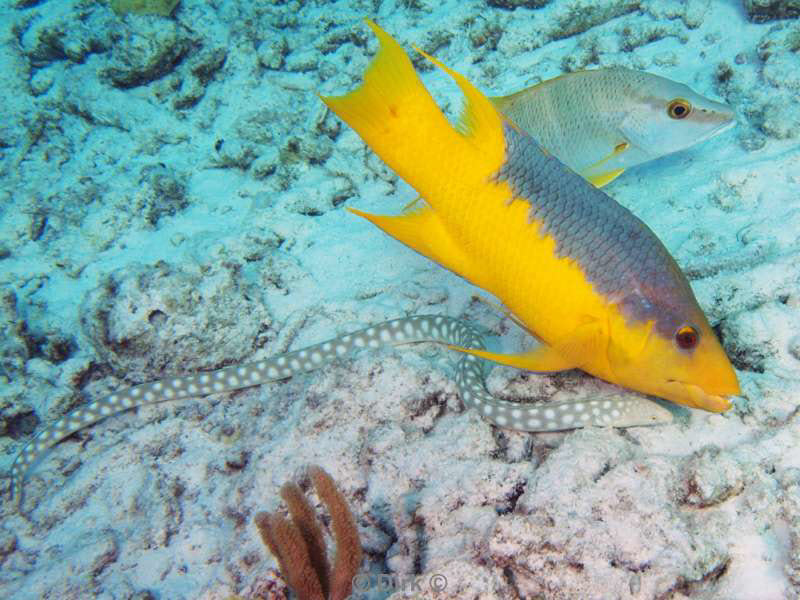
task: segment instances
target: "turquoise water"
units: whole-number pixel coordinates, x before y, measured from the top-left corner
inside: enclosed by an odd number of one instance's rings
[[[356,518],[366,554],[362,572],[396,579],[445,577],[444,597],[647,598],[692,593],[711,598],[784,598],[800,587],[800,435],[796,413],[800,389],[800,105],[800,26],[789,2],[633,2],[628,0],[527,2],[179,2],[170,16],[121,14],[100,1],[12,1],[0,9],[3,36],[0,138],[0,223],[2,468],[5,473],[28,440],[75,407],[135,384],[260,360],[390,319],[421,314],[456,316],[500,337],[499,346],[513,352],[529,347],[530,337],[495,308],[476,299],[482,292],[344,209],[396,214],[417,196],[316,95],[342,94],[356,86],[377,45],[362,18],[372,17],[407,49],[415,44],[466,76],[487,94],[507,94],[568,71],[619,65],[665,76],[734,108],[737,126],[695,147],[628,170],[604,190],[648,224],[675,257],[736,368],[743,394],[724,415],[675,408],[675,422],[650,428],[600,429],[534,434],[493,427],[462,404],[449,352],[431,345],[369,351],[309,374],[238,391],[141,407],[82,430],[48,452],[30,472],[19,512],[4,482],[0,530],[0,598],[265,598],[286,588],[252,521],[257,510],[283,511],[278,489],[318,463],[337,480]],[[547,376],[496,367],[487,384],[496,397],[555,400],[641,398],[636,394],[575,371]],[[456,115],[462,99],[449,79],[419,63],[422,79],[447,114]],[[375,585],[369,597],[389,596]]]

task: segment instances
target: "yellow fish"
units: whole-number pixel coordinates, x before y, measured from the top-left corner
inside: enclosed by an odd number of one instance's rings
[[[407,55],[388,34],[369,21],[381,47],[364,75],[363,85],[345,96],[323,98],[326,104],[355,130],[372,149],[429,203],[400,216],[377,216],[354,210],[390,235],[499,298],[516,318],[543,343],[528,353],[510,356],[479,350],[463,350],[500,363],[535,371],[554,371],[579,368],[604,380],[681,404],[716,412],[730,408],[728,396],[740,393],[736,374],[678,266],[652,231],[634,215],[541,148],[531,136],[503,118],[492,103],[465,78],[423,52],[426,57],[453,78],[467,99],[460,127],[451,126],[417,76]]]
[[[564,74],[507,96],[490,98],[495,107],[569,167],[599,186],[607,184],[628,168],[689,147],[725,131],[734,124],[734,112],[729,106],[704,97],[683,84],[652,74],[620,67],[611,67]]]

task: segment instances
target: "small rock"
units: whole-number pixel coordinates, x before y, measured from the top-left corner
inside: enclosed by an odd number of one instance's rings
[[[155,15],[165,17],[170,17],[181,0],[110,0],[110,6],[115,13],[119,15],[133,14],[144,15]]]
[[[186,208],[189,203],[186,193],[186,186],[182,179],[171,170],[161,164],[145,166],[141,171],[139,181],[143,193],[136,197],[142,204],[141,211],[151,225],[156,225],[162,217],[174,215]]]
[[[744,7],[751,21],[761,23],[772,20],[792,18],[797,18],[800,14],[800,0],[744,0]]]
[[[800,362],[800,334],[793,337],[789,342],[788,347],[789,354],[794,358]]]
[[[257,54],[261,65],[270,70],[278,70],[283,67],[286,56],[289,52],[288,44],[285,38],[281,38],[263,41],[257,49]]]
[[[49,69],[42,69],[35,72],[32,76],[30,80],[31,93],[35,96],[39,96],[47,92],[52,86],[55,78]]]
[[[163,263],[130,270],[125,273],[110,275],[104,286],[90,293],[84,301],[82,324],[101,357],[129,376],[147,380],[166,371],[174,372],[189,371],[221,365],[224,361],[238,361],[250,354],[259,343],[271,320],[265,307],[252,299],[260,296],[237,279],[234,267],[214,265],[202,272],[184,265],[174,266]]]
[[[17,543],[17,536],[11,531],[4,528],[0,528],[0,557],[4,558],[10,554],[16,549]]]
[[[318,52],[313,48],[309,48],[301,51],[291,53],[286,59],[286,69],[293,72],[309,72],[317,69],[318,63]]]
[[[508,10],[513,10],[520,7],[532,9],[540,8],[549,4],[551,0],[487,0],[487,5]]]
[[[280,153],[275,147],[267,147],[261,155],[254,160],[251,166],[251,172],[254,177],[258,179],[263,179],[275,173],[276,170],[280,162]]]
[[[170,26],[164,27],[163,23],[149,29],[128,30],[126,35],[113,46],[112,66],[106,69],[104,74],[114,86],[124,89],[145,85],[162,77],[173,71],[188,53],[191,46],[189,39],[180,33],[176,25],[167,20]]]
[[[685,500],[689,504],[700,507],[706,507],[716,505],[741,492],[744,486],[744,480],[741,466],[727,454],[722,453],[717,446],[707,446],[691,459],[689,465],[688,492]]]

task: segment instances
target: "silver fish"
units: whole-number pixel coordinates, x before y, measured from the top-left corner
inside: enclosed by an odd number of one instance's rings
[[[702,96],[683,84],[652,74],[621,67],[611,67],[564,74],[507,96],[490,98],[499,111],[535,138],[540,144],[564,163],[599,187],[610,182],[628,168],[689,147],[721,133],[734,124],[734,112],[729,106]]]

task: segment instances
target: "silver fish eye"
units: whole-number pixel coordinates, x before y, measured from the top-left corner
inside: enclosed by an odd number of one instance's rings
[[[692,104],[687,100],[683,98],[675,98],[668,103],[667,112],[670,118],[678,120],[686,118],[692,112]]]

